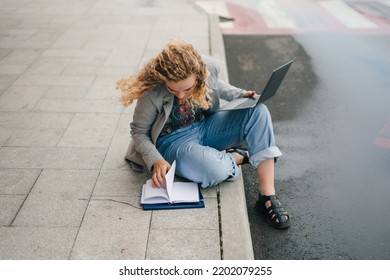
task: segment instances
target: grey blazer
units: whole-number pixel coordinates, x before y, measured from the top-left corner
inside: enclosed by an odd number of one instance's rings
[[[131,162],[134,170],[142,171],[145,167],[151,170],[156,160],[164,158],[158,151],[155,144],[171,112],[173,105],[174,95],[168,92],[164,84],[160,84],[153,89],[145,93],[137,100],[132,123],[130,124],[132,137],[124,159]],[[214,59],[210,57],[204,56],[202,58],[206,64],[210,74],[207,78],[206,83],[207,87],[212,90],[211,96],[214,101],[210,109],[206,111],[206,117],[220,106],[220,98],[230,101],[236,98],[242,97],[245,90],[233,86],[223,81],[218,79],[219,67]]]

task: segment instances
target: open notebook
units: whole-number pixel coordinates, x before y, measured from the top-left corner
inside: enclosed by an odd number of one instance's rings
[[[198,184],[194,182],[174,182],[176,164],[175,160],[166,176],[166,188],[161,188],[153,187],[151,178],[142,186],[141,202],[144,210],[156,210],[171,209],[194,208],[204,208],[204,202]]]

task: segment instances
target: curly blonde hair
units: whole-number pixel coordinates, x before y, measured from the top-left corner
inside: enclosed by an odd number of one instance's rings
[[[191,44],[177,40],[171,40],[161,52],[154,58],[149,61],[136,75],[121,79],[117,83],[117,88],[123,92],[120,100],[125,107],[131,104],[146,92],[152,89],[161,83],[169,82],[178,82],[183,80],[194,74],[196,78],[196,84],[193,93],[186,101],[196,105],[204,109],[208,109],[211,104],[211,98],[209,94],[209,90],[205,82],[209,73],[200,55]]]

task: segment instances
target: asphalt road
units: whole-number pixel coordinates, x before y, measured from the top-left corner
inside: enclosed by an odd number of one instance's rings
[[[320,34],[316,35],[286,36],[224,36],[230,83],[239,87],[260,92],[273,69],[293,58],[295,61],[277,94],[266,103],[272,115],[277,144],[284,154],[276,166],[276,187],[279,198],[291,215],[292,226],[288,230],[279,231],[270,227],[263,216],[254,211],[254,205],[258,195],[256,178],[251,166],[243,166],[244,179],[255,259],[390,259],[390,224],[388,220],[390,213],[390,148],[375,146],[375,140],[390,120],[390,105],[389,87],[390,59],[388,55],[390,40],[387,36],[369,36]]]

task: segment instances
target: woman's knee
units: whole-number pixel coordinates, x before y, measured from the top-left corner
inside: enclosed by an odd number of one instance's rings
[[[201,183],[202,187],[206,187],[218,184],[227,179],[234,177],[235,173],[235,166],[230,156],[223,152],[217,152],[219,153],[203,151],[191,156],[189,155],[182,156],[177,159],[177,171],[178,175],[198,183]]]
[[[254,109],[254,113],[255,111],[257,115],[261,118],[270,118],[270,113],[267,106],[266,105],[261,103],[262,104],[258,104]]]

